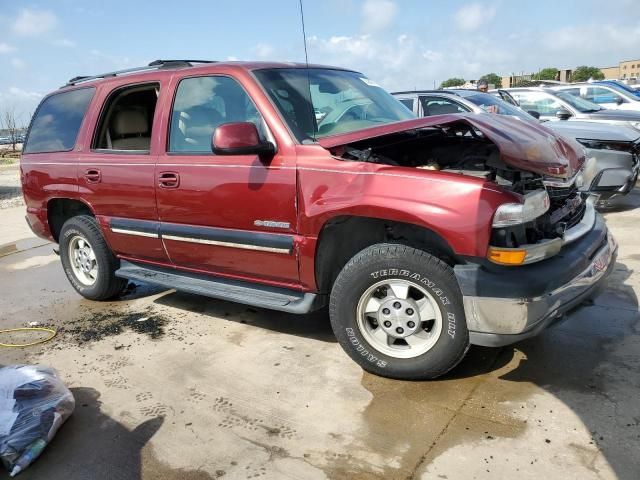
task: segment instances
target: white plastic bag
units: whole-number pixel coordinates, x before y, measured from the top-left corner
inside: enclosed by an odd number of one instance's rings
[[[9,471],[11,476],[15,476],[33,462],[51,440],[59,428],[73,412],[75,405],[74,397],[58,377],[54,370],[45,366],[11,365],[0,369],[0,460]]]

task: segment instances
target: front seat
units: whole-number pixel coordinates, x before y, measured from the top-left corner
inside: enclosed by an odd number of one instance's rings
[[[145,115],[142,111],[134,109],[126,109],[117,111],[111,124],[111,144],[113,149],[118,150],[149,150],[150,144],[149,128],[147,119]]]
[[[174,114],[174,128],[177,127],[177,131],[174,138],[172,133],[172,140],[176,141],[175,147],[178,151],[193,152],[211,152],[211,145],[212,135],[216,127],[225,122],[225,118],[216,110],[212,108],[197,106],[181,112]]]

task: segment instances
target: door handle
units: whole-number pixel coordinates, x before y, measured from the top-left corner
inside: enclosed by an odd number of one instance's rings
[[[89,183],[96,184],[94,183],[99,183],[101,180],[101,174],[100,170],[96,169],[89,169],[85,171],[84,176],[85,180]]]
[[[162,172],[159,174],[158,185],[161,188],[178,188],[180,181],[178,173],[174,172]]]

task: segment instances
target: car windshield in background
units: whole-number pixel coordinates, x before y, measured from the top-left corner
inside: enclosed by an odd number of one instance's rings
[[[556,96],[564,101],[580,112],[583,113],[588,113],[598,111],[603,108],[596,104],[584,99],[580,97],[575,96],[569,93],[561,91],[555,92]]]
[[[479,93],[463,97],[465,99],[478,106],[487,112],[502,115],[514,116],[526,121],[536,121],[536,119],[530,115],[504,101],[489,94]]]
[[[268,69],[255,71],[255,75],[273,101],[297,139],[301,141],[354,131],[378,125],[415,118],[415,115],[396,99],[375,83],[359,73],[339,70],[313,68],[307,69],[296,68],[294,69]]]

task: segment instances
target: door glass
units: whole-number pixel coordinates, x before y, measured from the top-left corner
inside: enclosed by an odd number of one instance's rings
[[[598,104],[607,104],[616,103],[618,98],[622,98],[614,92],[604,88],[600,87],[588,87],[586,90],[586,99]]]
[[[262,118],[250,97],[236,80],[223,76],[209,76],[183,79],[178,86],[172,112],[169,139],[169,152],[212,153],[212,135],[216,127],[222,124],[230,122],[251,122],[255,124],[261,136],[265,139],[265,130]]]
[[[421,96],[420,100],[422,104],[424,112],[424,116],[429,116],[442,114],[461,113],[467,112],[468,110],[462,107],[457,103],[442,97],[434,96]]]
[[[526,111],[536,111],[542,116],[554,116],[559,109],[564,108],[558,100],[541,92],[512,92],[512,94],[518,101],[522,109]]]

